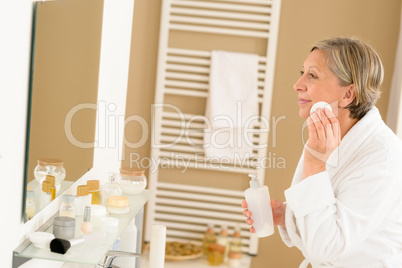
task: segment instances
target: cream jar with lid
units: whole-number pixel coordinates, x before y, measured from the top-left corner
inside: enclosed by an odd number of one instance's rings
[[[127,197],[121,196],[109,196],[107,200],[107,204],[106,209],[107,207],[107,212],[111,214],[125,214],[129,212],[129,200]]]
[[[145,188],[147,185],[147,179],[145,175],[144,174],[144,170],[142,169],[136,169],[124,167],[123,167],[121,168],[120,169],[120,180],[118,181],[118,185],[119,185],[123,192],[123,193],[133,195],[141,193]]]
[[[53,233],[56,238],[63,239],[70,239],[74,238],[75,232],[75,226],[76,222],[74,218],[70,217],[66,217],[62,216],[63,217],[56,217],[54,218],[53,227]]]
[[[63,166],[63,161],[59,159],[46,158],[44,159],[39,159],[37,163],[37,165],[34,170],[34,176],[38,183],[40,184],[46,179],[46,175],[51,175],[55,177],[55,183],[56,191],[59,191],[61,187],[61,183],[64,179],[66,175],[66,171],[64,167]]]

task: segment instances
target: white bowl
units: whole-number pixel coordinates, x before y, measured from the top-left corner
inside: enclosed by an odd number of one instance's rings
[[[35,247],[43,249],[49,249],[50,247],[50,242],[55,238],[53,234],[45,232],[34,232],[29,235],[29,238]]]

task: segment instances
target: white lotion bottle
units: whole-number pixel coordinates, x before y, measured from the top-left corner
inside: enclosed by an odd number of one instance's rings
[[[253,220],[253,224],[255,231],[257,237],[264,237],[272,235],[274,233],[274,229],[272,211],[270,203],[270,197],[267,185],[262,185],[261,186],[256,173],[252,173],[248,175],[251,177],[250,183],[250,187],[244,192],[246,201],[247,203],[248,209],[252,214],[251,219]]]

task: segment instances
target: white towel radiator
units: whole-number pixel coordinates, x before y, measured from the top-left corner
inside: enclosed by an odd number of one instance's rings
[[[178,111],[179,107],[171,105],[167,99],[177,98],[201,101],[208,97],[208,87],[211,50],[202,50],[186,47],[186,44],[172,44],[170,38],[173,32],[185,33],[189,32],[212,35],[216,38],[220,36],[232,36],[261,39],[266,41],[266,54],[259,55],[258,96],[260,115],[270,119],[271,102],[281,0],[163,0],[161,16],[155,101],[153,112],[151,159],[155,160],[149,174],[149,188],[155,191],[155,195],[149,201],[147,207],[145,241],[150,242],[150,224],[163,224],[167,226],[167,240],[190,240],[195,243],[200,243],[207,224],[212,223],[218,226],[223,224],[229,227],[229,234],[233,232],[233,227],[239,223],[242,229],[243,251],[253,255],[258,251],[258,240],[249,231],[242,213],[241,204],[244,189],[230,190],[213,187],[200,187],[186,184],[185,180],[179,183],[161,182],[160,177],[160,169],[164,167],[156,165],[156,160],[163,158],[163,164],[170,160],[173,165],[180,165],[179,158],[189,160],[189,168],[213,170],[217,177],[224,172],[242,173],[247,181],[249,172],[256,172],[263,183],[266,169],[254,167],[252,161],[245,161],[241,163],[225,163],[225,169],[218,169],[213,165],[209,165],[203,154],[203,131],[205,119],[204,114],[194,114]],[[257,127],[253,142],[257,145],[268,143],[268,133],[260,130],[266,127],[262,121]],[[263,160],[267,155],[267,148],[253,150],[253,156]]]

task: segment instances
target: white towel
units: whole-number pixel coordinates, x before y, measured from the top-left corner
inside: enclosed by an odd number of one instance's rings
[[[252,152],[252,140],[244,132],[244,128],[251,128],[251,126],[245,125],[249,119],[258,115],[258,55],[220,51],[212,51],[211,62],[209,95],[206,108],[206,116],[210,125],[204,130],[204,139],[205,153],[206,157],[223,158],[235,159],[236,155],[241,158],[248,158]]]

